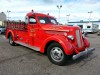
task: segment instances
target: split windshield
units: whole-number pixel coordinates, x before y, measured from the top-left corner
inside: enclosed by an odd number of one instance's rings
[[[44,16],[40,17],[39,15],[38,19],[41,24],[52,24],[57,25],[57,23],[56,19],[49,17],[42,17]]]

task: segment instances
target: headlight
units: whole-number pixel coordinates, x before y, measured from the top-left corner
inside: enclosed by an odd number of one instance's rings
[[[74,37],[71,35],[69,35],[68,37],[67,35],[68,39],[73,40],[74,40]]]

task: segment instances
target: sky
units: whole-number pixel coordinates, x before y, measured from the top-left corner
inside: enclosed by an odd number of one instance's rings
[[[81,20],[88,21],[90,17],[90,20],[96,21],[100,20],[100,0],[0,0],[0,12],[6,12],[4,13],[8,16],[9,14],[10,20],[24,20],[26,13],[30,12],[33,8],[34,12],[44,13],[45,14],[49,13],[50,15],[55,17],[55,19],[56,17],[58,21],[62,23],[67,23],[67,21],[71,21],[69,22],[75,21],[79,21]],[[60,9],[60,20],[59,17],[59,9],[57,8],[57,4],[58,6],[62,5],[62,7]],[[7,9],[8,11],[12,11],[8,14]],[[87,13],[90,12],[91,12],[92,10],[92,13]]]

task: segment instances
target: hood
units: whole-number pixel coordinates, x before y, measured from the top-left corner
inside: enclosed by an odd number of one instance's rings
[[[60,31],[67,32],[71,31],[75,29],[75,30],[78,29],[80,28],[78,27],[73,26],[75,27],[72,26],[69,26],[65,25],[67,26],[63,25],[43,25],[42,28],[43,30],[50,31]]]

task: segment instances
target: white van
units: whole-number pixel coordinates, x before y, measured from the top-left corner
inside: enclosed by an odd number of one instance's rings
[[[83,31],[86,32],[92,32],[93,33],[98,31],[99,27],[99,25],[90,23],[83,25]]]
[[[79,26],[84,32],[91,32],[91,33],[97,32],[99,30],[99,25],[98,24],[93,24],[93,23],[78,24],[79,25],[75,24],[75,25],[71,25],[71,26]],[[70,26],[70,25],[69,25]]]

